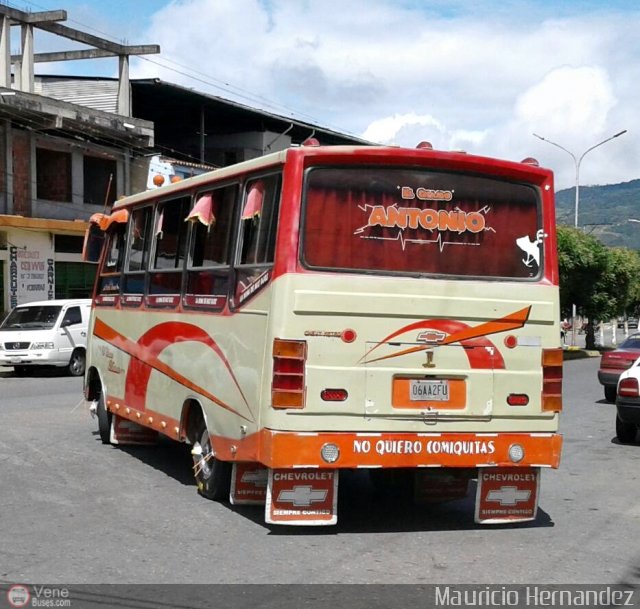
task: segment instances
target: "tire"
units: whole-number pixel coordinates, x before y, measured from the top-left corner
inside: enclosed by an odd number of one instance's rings
[[[72,354],[67,368],[70,375],[76,377],[83,376],[85,372],[86,362],[86,355],[83,349],[75,349]]]
[[[14,365],[14,372],[16,376],[20,377],[24,377],[31,376],[32,371],[29,366],[20,365],[16,365],[15,367]]]
[[[199,494],[208,499],[219,501],[227,499],[230,491],[231,469],[232,464],[215,459],[208,430],[202,420],[195,435],[196,440],[193,444],[192,454],[194,466],[194,474]]]
[[[606,385],[605,387],[604,385],[604,394],[605,398],[608,402],[615,403],[616,399],[617,391],[617,387],[615,386]]]
[[[98,420],[98,427],[100,438],[103,444],[111,444],[110,439],[112,420],[113,414],[106,409],[103,394],[101,393],[98,398],[97,403],[97,410],[96,412]]]
[[[632,423],[624,422],[617,414],[616,419],[616,435],[618,440],[623,443],[633,443],[635,440],[637,434],[638,428],[636,424]]]

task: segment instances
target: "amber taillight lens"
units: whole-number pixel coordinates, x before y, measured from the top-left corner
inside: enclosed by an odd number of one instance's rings
[[[306,341],[300,341],[280,339],[274,339],[272,353],[273,357],[272,408],[285,409],[295,408],[300,409],[305,407],[305,367],[307,351]]]
[[[544,349],[542,352],[542,377],[543,383],[541,401],[543,411],[558,412],[562,410],[562,387],[563,365],[563,349]]]

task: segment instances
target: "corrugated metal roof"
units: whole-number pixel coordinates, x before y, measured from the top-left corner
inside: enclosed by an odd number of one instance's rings
[[[117,110],[118,85],[117,81],[105,80],[74,80],[67,77],[58,79],[47,76],[45,80],[35,76],[34,93],[100,111],[116,114]]]

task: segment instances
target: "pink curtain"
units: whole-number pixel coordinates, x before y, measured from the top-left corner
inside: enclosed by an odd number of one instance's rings
[[[264,197],[265,186],[262,180],[259,180],[252,184],[248,192],[244,208],[242,214],[241,219],[244,220],[250,219],[261,214]]]
[[[214,205],[211,193],[207,193],[200,196],[193,208],[184,221],[200,222],[209,228],[215,224],[216,219],[214,211]]]

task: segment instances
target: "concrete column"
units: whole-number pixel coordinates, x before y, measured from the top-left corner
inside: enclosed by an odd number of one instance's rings
[[[82,207],[84,204],[84,155],[82,150],[74,149],[71,154],[71,160],[72,166],[71,170],[72,182],[72,203],[77,206]]]
[[[0,87],[11,88],[11,60],[10,37],[10,20],[8,16],[5,15],[1,17],[2,21],[0,25]]]
[[[129,74],[129,55],[121,55],[119,58],[119,69],[118,90],[117,113],[123,116],[131,117],[131,98]]]
[[[34,89],[34,50],[33,29],[32,25],[27,24],[22,26],[22,60],[20,69],[21,75],[20,90],[29,93],[33,93]]]

